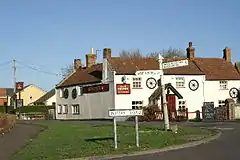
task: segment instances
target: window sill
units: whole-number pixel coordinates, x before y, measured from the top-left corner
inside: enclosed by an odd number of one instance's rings
[[[80,113],[72,113],[72,115],[80,115]]]

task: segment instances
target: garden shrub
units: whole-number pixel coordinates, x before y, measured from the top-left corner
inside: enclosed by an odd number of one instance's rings
[[[9,131],[13,128],[16,123],[16,116],[14,115],[0,113],[0,132],[1,134],[5,133]]]
[[[142,121],[154,121],[158,120],[158,118],[161,113],[161,112],[160,108],[156,105],[150,105],[152,106],[147,106],[143,108],[144,115],[143,116],[139,116],[138,120],[141,122]],[[134,121],[135,119],[134,115],[133,117],[130,117],[126,120],[129,121]]]

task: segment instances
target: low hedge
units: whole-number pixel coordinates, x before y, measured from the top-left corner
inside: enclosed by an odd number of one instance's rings
[[[13,106],[0,106],[0,112],[2,113],[6,113],[7,110],[7,113],[15,113],[19,111],[19,109],[21,113],[37,112],[48,112],[49,109],[53,109],[56,107],[54,106],[25,106],[15,109],[14,110]]]
[[[0,113],[0,134],[3,134],[9,131],[13,128],[16,123],[16,116],[14,115]]]

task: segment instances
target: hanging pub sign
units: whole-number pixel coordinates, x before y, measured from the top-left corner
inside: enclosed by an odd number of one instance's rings
[[[109,91],[109,84],[99,84],[101,85],[96,85],[83,87],[83,93],[94,93],[101,92],[105,92]]]
[[[118,94],[130,94],[131,92],[130,88],[130,84],[116,84],[117,95]]]
[[[24,84],[24,82],[16,82],[16,90],[19,91],[23,90]]]

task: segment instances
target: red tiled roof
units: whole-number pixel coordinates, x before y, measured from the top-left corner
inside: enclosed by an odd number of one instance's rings
[[[159,65],[156,59],[150,58],[144,58],[132,59],[116,57],[112,57],[109,61],[110,64],[113,69],[114,70],[115,70],[117,74],[135,74],[136,71],[141,70],[155,70],[159,69]]]
[[[240,75],[232,63],[228,62],[221,58],[194,58],[189,60],[189,65],[181,67],[173,68],[164,70],[164,74],[167,75],[206,75],[206,80],[240,80]],[[111,57],[108,61],[114,71],[118,74],[135,74],[136,71],[141,70],[159,70],[159,64],[157,60],[153,58],[149,58],[129,59],[117,57]],[[100,64],[96,64],[89,68],[80,68],[65,80],[56,87],[62,87],[80,84],[87,83],[92,83],[101,81],[102,77],[102,63]],[[176,58],[174,59],[165,59],[162,61],[166,62],[182,60],[186,58]]]
[[[147,58],[129,59],[117,57],[112,57],[114,58],[109,59],[109,61],[113,69],[114,70],[115,70],[117,74],[135,74],[136,71],[141,70],[158,70],[159,68],[159,62],[154,58]],[[201,75],[204,73],[199,70],[199,69],[193,62],[189,61],[189,65],[187,66],[180,67],[176,68],[166,69],[164,70],[164,74],[169,75],[173,74],[180,75],[180,74],[185,75]],[[165,59],[162,61],[167,62],[176,61],[185,59],[187,58],[176,58],[174,59]]]
[[[96,82],[101,81],[102,77],[102,64],[96,64],[89,68],[83,67],[85,68],[80,68],[77,70],[71,75],[58,85],[57,87],[65,87],[75,85],[86,83],[92,83]]]
[[[193,61],[189,60],[188,63],[188,65],[186,66],[179,67],[167,69],[164,70],[164,74],[167,75],[204,75],[204,74],[196,65]],[[163,62],[169,62],[183,60],[187,59],[185,58],[173,58],[171,59],[164,59]]]
[[[240,80],[240,76],[239,74],[232,63],[228,62],[221,58],[194,58],[193,60],[202,72],[206,75],[206,79],[209,80]]]

